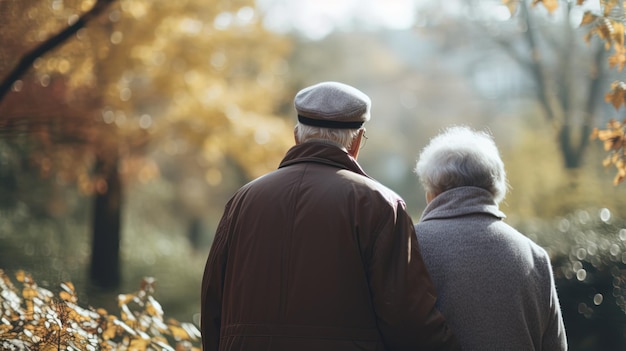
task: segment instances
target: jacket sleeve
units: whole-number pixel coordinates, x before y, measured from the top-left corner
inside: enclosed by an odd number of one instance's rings
[[[549,317],[546,329],[542,338],[542,350],[567,350],[568,348],[567,340],[558,297],[555,285],[551,263],[549,256],[545,253],[549,274],[550,288]]]
[[[450,330],[443,316],[435,307],[436,297],[435,289],[423,262],[417,243],[412,220],[405,210],[405,204],[398,200],[394,213],[389,215],[375,242],[370,264],[368,270],[373,303],[377,319],[378,326],[385,344],[389,350],[461,350],[457,340]]]
[[[202,336],[202,347],[203,351],[217,351],[219,346],[221,323],[221,310],[223,294],[224,278],[226,267],[229,230],[230,226],[230,219],[229,212],[231,201],[226,206],[224,213],[217,228],[216,232],[206,264],[202,282],[201,299],[201,323],[200,327]]]

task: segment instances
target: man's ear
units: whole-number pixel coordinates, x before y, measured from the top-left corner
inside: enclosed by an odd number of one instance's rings
[[[348,152],[355,160],[356,158],[357,160],[360,149],[362,139],[363,135],[365,132],[365,128],[361,128],[358,133],[353,140],[353,141]]]

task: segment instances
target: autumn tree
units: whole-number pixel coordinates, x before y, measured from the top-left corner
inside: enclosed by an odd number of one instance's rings
[[[163,175],[157,158],[195,159],[207,187],[219,187],[230,174],[223,170],[236,169],[241,181],[254,177],[271,168],[290,142],[292,128],[275,113],[284,93],[283,78],[288,69],[284,58],[290,48],[286,39],[266,31],[252,1],[187,0],[175,1],[127,0],[107,1],[106,9],[86,22],[58,46],[46,51],[35,51],[47,40],[65,31],[91,10],[102,5],[103,1],[73,0],[31,3],[17,0],[0,1],[0,20],[3,24],[3,34],[0,38],[0,76],[13,90],[0,101],[0,128],[5,135],[24,135],[33,146],[28,153],[28,161],[38,165],[44,176],[56,176],[76,184],[83,193],[94,197],[92,256],[90,278],[101,287],[116,287],[120,280],[120,262],[119,251],[123,189],[134,180],[144,182]],[[24,57],[34,52],[41,53],[21,76],[14,75]]]
[[[626,49],[624,45],[625,25],[623,0],[602,1],[604,8],[602,14],[586,13],[582,24],[594,24],[588,35],[596,35],[604,41],[606,50],[612,50],[612,54],[608,59],[610,67],[622,72],[626,63]],[[604,143],[604,149],[609,153],[603,161],[605,167],[614,166],[617,171],[613,183],[617,185],[623,182],[626,178],[626,118],[623,123],[611,118],[603,130],[595,128],[591,136],[592,139],[598,139]],[[613,105],[616,110],[620,110],[622,106],[626,104],[626,82],[615,80],[611,83],[610,90],[605,96],[605,101]]]
[[[600,40],[602,50],[596,49],[596,60],[595,67],[602,67],[602,61],[606,56],[609,68],[622,72],[626,63],[625,30],[625,22],[624,13],[625,9],[623,0],[601,0],[599,11],[586,10],[583,15],[579,26],[586,28],[587,32],[584,37],[585,41],[589,44],[595,36]],[[624,136],[626,131],[626,125],[613,119],[607,123],[606,129],[600,130],[595,127],[590,135],[591,139],[600,139],[604,144],[604,149],[609,153],[603,161],[605,167],[614,166],[617,171],[614,181],[615,186],[626,180],[626,140]],[[605,95],[605,101],[613,106],[617,111],[626,103],[626,83],[614,79]],[[546,9],[551,14],[566,5],[570,10],[573,5],[569,0],[564,6],[557,1],[533,0],[532,6],[541,3]],[[528,3],[524,1],[503,0],[513,14],[519,6],[528,13]],[[599,80],[595,79],[592,85],[592,95],[588,96],[590,102],[594,101]],[[586,142],[586,137],[589,127],[583,129],[584,134],[580,135],[581,145]],[[587,0],[576,0],[576,6],[586,5]],[[584,124],[591,126],[590,120]],[[588,114],[591,119],[593,114]]]
[[[586,9],[578,26],[585,28],[587,32],[583,37],[586,43],[590,45],[595,36],[600,40],[600,44],[593,48],[595,58],[592,68],[592,77],[590,87],[586,97],[587,101],[586,117],[584,120],[582,134],[579,138],[579,146],[573,155],[578,155],[570,161],[569,152],[564,152],[566,165],[578,165],[588,139],[584,137],[590,134],[594,109],[590,107],[596,104],[601,80],[599,78],[602,67],[606,66],[605,58],[609,67],[622,71],[626,62],[626,49],[624,45],[624,5],[622,0],[602,0],[598,10]],[[612,120],[607,126],[607,130],[599,134],[596,128],[590,137],[595,138],[599,136],[605,143],[605,149],[612,152],[604,162],[605,166],[615,165],[618,170],[614,183],[618,184],[624,179],[626,170],[624,163],[624,153],[619,133],[623,133],[623,129]],[[526,1],[503,0],[513,14],[519,9],[528,18],[529,6],[543,5],[548,13],[552,15],[563,9],[569,14],[574,6],[583,6],[589,3],[585,0],[578,0],[574,3],[570,1],[565,2],[540,0],[533,0],[530,4]],[[624,82],[615,81],[611,85],[610,90],[605,96],[605,101],[610,103],[618,110],[624,102]],[[562,150],[568,150],[571,143],[572,138],[568,137],[571,127],[568,128],[569,120],[566,115],[559,134],[559,139]],[[570,102],[567,98],[561,98],[557,101]],[[570,59],[575,56],[570,54],[564,57]],[[609,139],[614,141],[618,137],[617,142],[607,143]],[[531,34],[528,34],[529,42],[532,42]],[[542,105],[547,105],[547,101],[542,100]],[[566,84],[563,89],[570,89]],[[570,15],[564,18],[571,20]],[[567,79],[561,83],[568,83]],[[561,102],[561,106],[568,105]]]
[[[626,62],[625,32],[624,5],[623,0],[601,0],[599,11],[586,10],[579,25],[587,29],[584,39],[589,44],[595,36],[599,39],[603,50],[598,50],[596,56],[597,60],[596,67],[602,67],[602,59],[606,57],[609,68],[622,72]],[[605,151],[610,152],[602,162],[605,167],[613,166],[618,170],[614,179],[615,186],[626,180],[626,141],[624,137],[626,126],[612,118],[603,130],[594,128],[590,136],[591,139],[600,139],[604,144]],[[626,103],[626,83],[615,79],[605,95],[604,100],[618,110]],[[532,6],[542,3],[550,14],[558,11],[561,6],[558,1],[534,0]],[[513,14],[519,6],[529,7],[527,3],[523,1],[504,0],[504,2]],[[586,5],[587,0],[576,0],[576,6]],[[593,85],[596,90],[598,85],[596,80]],[[584,133],[580,140],[586,141]],[[567,2],[567,6],[573,6],[572,2]],[[588,128],[584,128],[583,132],[588,132]],[[589,98],[596,99],[595,94]]]
[[[445,8],[444,4],[432,5],[428,16],[439,18],[452,18],[453,20],[439,20],[436,25],[450,36],[463,37],[458,41],[470,42],[506,55],[529,83],[530,91],[547,127],[553,129],[565,169],[576,169],[580,167],[589,142],[594,120],[602,106],[602,97],[607,88],[605,84],[608,53],[603,42],[592,35],[588,35],[591,25],[587,16],[580,22],[585,9],[581,1],[489,0],[465,0],[463,10],[449,15],[441,14]]]

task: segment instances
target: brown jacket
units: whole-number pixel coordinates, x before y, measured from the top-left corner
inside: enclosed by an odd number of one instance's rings
[[[291,147],[276,171],[259,178],[241,188],[227,204],[209,255],[202,283],[201,327],[204,351],[231,350],[326,350],[440,350],[456,349],[456,340],[449,330],[442,315],[435,308],[435,291],[418,250],[411,218],[406,214],[404,201],[393,192],[367,176],[353,158],[340,148],[316,142],[309,142]]]

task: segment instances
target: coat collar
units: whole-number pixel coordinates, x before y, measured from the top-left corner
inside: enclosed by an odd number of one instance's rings
[[[458,217],[471,214],[487,214],[502,219],[506,217],[504,213],[500,211],[497,204],[493,199],[493,195],[488,191],[481,188],[470,186],[454,188],[437,195],[427,206],[421,217],[420,221],[424,221],[432,219],[441,219],[445,218]]]
[[[370,178],[364,171],[353,157],[348,154],[346,150],[330,144],[314,141],[310,141],[291,147],[281,162],[278,168],[281,168],[300,163],[307,162],[311,162],[324,164],[339,168],[346,169]]]

